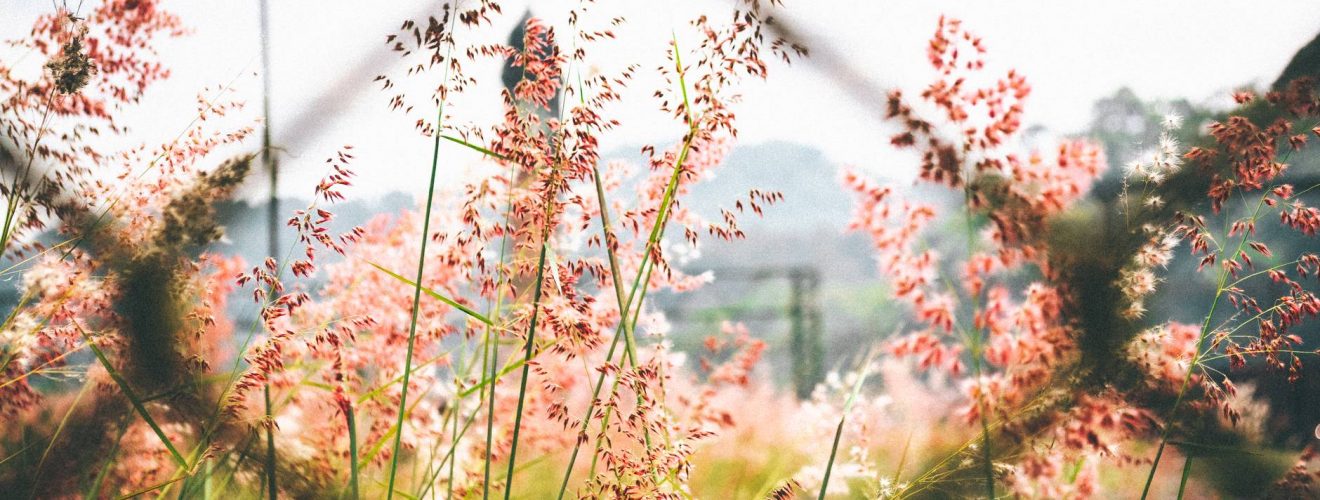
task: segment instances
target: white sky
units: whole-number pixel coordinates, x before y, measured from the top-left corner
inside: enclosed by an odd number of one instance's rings
[[[1144,98],[1188,97],[1194,101],[1223,102],[1233,87],[1270,84],[1296,50],[1320,32],[1320,4],[1303,0],[1271,3],[1269,9],[1230,1],[1020,1],[1006,2],[786,0],[787,8],[777,16],[791,20],[817,50],[827,45],[879,88],[917,88],[931,78],[924,47],[941,12],[964,20],[966,27],[984,38],[992,72],[1015,68],[1026,75],[1034,90],[1027,104],[1027,121],[1060,132],[1074,132],[1088,123],[1092,102],[1126,84]],[[284,146],[282,193],[307,195],[324,172],[324,161],[344,143],[356,146],[359,196],[397,190],[422,194],[429,165],[430,144],[412,132],[412,119],[386,110],[387,95],[375,90],[374,73],[350,74],[365,61],[393,59],[382,42],[406,18],[423,17],[425,2],[352,2],[345,0],[272,0],[273,124],[276,144]],[[904,177],[915,167],[885,147],[887,127],[875,119],[877,111],[850,97],[809,59],[791,66],[773,65],[769,82],[747,81],[739,111],[740,144],[786,139],[816,147],[835,161]],[[134,131],[131,142],[159,143],[173,138],[190,120],[197,92],[238,78],[235,89],[254,118],[260,109],[258,2],[250,0],[230,2],[166,2],[195,33],[159,47],[175,77],[151,90],[142,103],[124,116]],[[637,62],[643,70],[634,84],[635,99],[616,115],[625,126],[605,137],[605,150],[672,139],[682,127],[655,112],[653,68],[662,63],[671,31],[680,33],[693,12],[724,12],[731,0],[602,1],[594,10],[627,18],[618,41],[595,47],[590,58],[604,69]],[[499,80],[497,64],[470,68],[485,84],[452,108],[460,120],[486,123],[497,118]],[[53,8],[44,0],[0,0],[0,39],[22,38],[35,15]],[[507,1],[487,41],[503,41],[528,2]],[[561,26],[570,0],[533,1],[533,13]],[[323,125],[314,136],[289,128],[293,119],[310,109]],[[441,150],[447,166],[473,164],[476,156],[453,144]],[[351,91],[324,95],[348,73]],[[447,175],[445,182],[453,186],[462,175]]]

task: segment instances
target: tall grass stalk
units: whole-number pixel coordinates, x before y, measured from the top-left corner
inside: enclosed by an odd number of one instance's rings
[[[77,236],[48,247],[33,255],[0,271],[0,276],[17,272],[21,266],[49,252],[64,247],[59,260],[67,258],[90,237],[97,232],[112,209],[123,200],[125,188],[120,188],[99,211],[95,219]],[[4,229],[0,230],[0,254],[7,248],[13,237],[12,230],[13,217],[17,215],[18,192],[16,191],[18,178],[26,178],[34,157],[32,153],[46,130],[45,124],[48,119],[52,95],[48,97],[40,127],[22,175],[15,178],[14,187],[10,191],[4,225]],[[159,162],[173,151],[175,146],[206,113],[215,110],[208,100],[206,108],[198,111],[184,128],[174,137],[173,141],[164,147],[134,178],[140,179],[153,169]],[[6,318],[3,326],[7,328],[16,315],[31,298],[31,293],[25,293]],[[88,491],[92,493],[98,492],[112,463],[107,463],[106,468],[102,470],[94,484]],[[240,76],[245,73],[246,69],[239,72],[218,91],[217,98],[230,91]],[[216,427],[214,417],[197,445],[199,449],[208,444],[209,437]],[[4,369],[12,359],[12,355],[6,354],[4,361],[0,363],[0,370]],[[20,380],[28,375],[24,375],[16,379],[5,381],[0,387]],[[149,415],[143,410],[138,411],[151,423]],[[41,325],[47,324],[50,316],[41,319]],[[68,290],[60,300],[61,304],[72,290]],[[176,460],[180,457],[176,450],[172,450]],[[220,408],[217,404],[216,416],[220,415]],[[182,468],[176,472],[176,476],[184,472]],[[107,365],[107,371],[113,371],[113,367]],[[241,360],[240,356],[235,362],[235,367]],[[167,447],[173,447],[169,442],[165,441]],[[99,351],[89,341],[88,345]],[[98,359],[104,359],[102,352]],[[164,437],[162,432],[157,435]],[[121,387],[127,387],[124,383]],[[243,348],[247,345],[245,341]]]
[[[485,343],[483,353],[483,367],[490,370],[483,370],[483,379],[480,388],[483,397],[486,398],[487,414],[485,434],[486,450],[483,469],[483,500],[489,497],[491,461],[491,452],[493,444],[493,428],[494,422],[496,387],[499,347],[498,342],[499,332],[488,325],[485,330]],[[498,318],[500,302],[503,296],[497,296],[496,303],[493,313]],[[503,262],[505,245],[502,241],[501,246],[501,262]]]
[[[1229,288],[1228,283],[1229,271],[1227,267],[1221,266],[1217,281],[1216,291],[1202,325],[1193,357],[1187,367],[1187,371],[1182,380],[1178,394],[1168,412],[1156,454],[1149,469],[1146,481],[1142,491],[1141,499],[1146,500],[1156,472],[1169,439],[1172,428],[1171,422],[1187,393],[1193,373],[1202,360],[1206,340],[1210,337],[1212,321],[1221,298]],[[1257,220],[1271,190],[1265,189],[1262,194],[1250,218],[1252,225]],[[1235,257],[1241,254],[1249,239],[1251,232],[1244,232],[1231,256]],[[1224,233],[1227,242],[1228,228]],[[1223,253],[1222,246],[1219,253]]]
[[[33,165],[39,144],[45,133],[52,109],[57,87],[52,86],[47,95],[42,118],[33,142],[29,149],[27,161],[21,174],[17,173],[12,181],[8,192],[7,209],[3,224],[3,228],[0,232],[0,255],[4,254],[7,250],[15,229],[14,224],[20,205],[20,184],[25,183]]]
[[[408,279],[374,262],[365,261],[370,265],[397,280],[406,284],[420,289],[423,293],[444,303],[487,325],[493,325],[492,321],[487,316],[483,315],[460,303],[430,288]]]
[[[115,460],[119,453],[121,443],[126,426],[121,424],[118,435],[114,442],[103,466],[84,494],[84,498],[95,498],[99,496],[104,484],[105,480],[114,464]]]
[[[423,218],[423,224],[414,291],[405,360],[405,366],[401,383],[401,393],[396,424],[397,429],[392,449],[387,488],[387,500],[393,497],[397,471],[398,459],[401,449],[401,443],[409,382],[412,366],[412,359],[415,347],[417,326],[426,258],[426,251],[430,233],[429,229],[435,194],[435,183],[437,177],[440,139],[439,132],[439,123],[443,118],[444,103],[441,102],[437,116],[437,130],[435,134],[427,197]]]
[[[263,386],[265,420],[263,424],[265,431],[266,446],[265,465],[267,480],[268,494],[270,500],[276,500],[278,496],[278,491],[276,473],[276,454],[273,434],[274,424],[272,413],[272,408],[270,390],[268,383]]]
[[[996,499],[993,469],[988,407],[985,403],[985,391],[981,389],[978,393],[979,419],[981,428],[983,473],[984,477],[987,499],[991,500]],[[963,183],[967,253],[969,261],[975,256],[975,224],[973,208],[973,196],[971,187],[973,168],[969,165],[965,165],[963,175]],[[983,347],[984,341],[981,330],[974,323],[967,335],[971,342],[973,372],[979,384],[981,383],[983,370]],[[972,318],[979,316],[979,296],[973,296],[970,301],[973,309]]]
[[[122,376],[88,334],[81,327],[76,321],[73,325],[83,337],[89,347],[106,370],[108,374],[128,399],[135,409],[168,450],[173,460],[180,469],[185,470],[189,468],[188,462],[179,452],[148,412],[141,399]]]
[[[460,394],[454,404],[451,413],[453,417],[453,424],[451,441],[454,445],[450,447],[449,466],[446,498],[453,498],[453,492],[456,460],[452,459],[452,454],[457,444],[461,438],[459,427],[459,414],[462,407],[463,398]],[[457,393],[462,387],[461,381],[459,377],[455,376],[455,392]],[[428,481],[428,486],[434,481]],[[442,460],[441,467],[444,465]]]
[[[43,469],[50,452],[63,432],[70,418],[91,386],[90,384],[84,384],[58,424],[38,463],[37,467],[33,475],[33,490],[31,493],[31,498],[37,498],[37,493],[36,489],[39,484],[39,478]]]
[[[456,440],[452,440],[448,450],[441,459],[438,467],[435,472],[424,479],[426,483],[421,491],[415,496],[423,499],[434,485],[435,481],[439,476],[443,468],[447,464],[452,464],[456,463],[455,455],[460,441]],[[463,420],[463,425],[458,430],[458,435],[463,436],[476,420],[477,414],[484,408],[478,404]],[[451,475],[449,483],[453,484],[453,478]],[[452,491],[448,496],[452,498]]]
[[[455,367],[451,370],[454,384],[454,395],[451,403],[444,406],[442,425],[451,425],[451,441],[448,452],[436,463],[437,454],[442,447],[442,441],[438,439],[431,445],[426,469],[421,476],[422,480],[418,490],[412,497],[423,498],[435,487],[435,483],[445,472],[446,464],[449,468],[446,484],[446,498],[453,498],[456,460],[452,460],[457,447],[480,408],[480,404],[469,414],[465,421],[462,415],[463,403],[469,393],[464,390],[463,380],[470,376],[475,363],[466,359],[464,346],[459,346],[457,349],[459,357]],[[483,344],[482,349],[483,363],[485,359],[485,348]],[[465,422],[460,429],[459,421]]]
[[[598,438],[592,457],[592,461],[589,470],[589,475],[594,478],[598,460],[604,442]],[[607,428],[612,415],[613,405],[606,408],[601,421],[601,434],[603,435]],[[640,308],[632,308],[632,320],[622,319],[626,325],[634,331],[640,314]],[[651,275],[654,269],[654,265],[646,267],[641,283],[649,283]],[[620,381],[617,376],[611,383],[610,395],[616,394]],[[651,443],[649,433],[646,427],[643,427],[644,444],[649,447]],[[639,290],[640,296],[636,299],[639,304],[644,300],[648,290],[644,287]]]
[[[860,372],[852,390],[845,402],[833,440],[830,456],[824,473],[820,490],[818,494],[818,500],[823,500],[826,494],[832,470],[836,457],[847,415],[851,410],[859,393],[870,371],[874,356],[874,351],[865,358]]]
[[[348,431],[349,441],[350,487],[351,497],[355,500],[359,499],[359,480],[358,451],[358,440],[357,435],[354,409],[352,403],[346,405],[345,412],[346,423]]]
[[[530,373],[530,362],[535,350],[535,336],[539,314],[546,257],[549,244],[548,240],[550,228],[548,223],[543,231],[539,254],[530,322],[525,347],[521,377],[510,452],[505,482],[504,498],[508,500],[511,494],[514,476],[514,470],[525,401],[526,389]]]
[[[601,208],[601,221],[606,240],[606,249],[611,270],[611,277],[616,293],[620,315],[620,321],[606,356],[606,362],[612,361],[621,337],[626,337],[627,316],[636,285],[625,300],[622,285],[619,281],[620,273],[617,258],[613,251],[612,242],[614,241],[608,213],[608,206],[605,200],[602,184],[599,177],[599,169],[593,165],[593,175],[598,197],[598,201]],[[573,466],[580,451],[580,439],[573,448],[561,485],[558,498],[562,499],[566,491],[571,475]],[[585,427],[594,409],[594,403],[599,396],[600,390],[603,386],[605,375],[602,371],[593,387],[593,392],[583,422],[583,428],[581,432],[585,432]],[[646,269],[649,261],[645,261],[639,269],[639,273]],[[635,364],[637,357],[633,354],[628,357]]]
[[[489,498],[491,479],[491,462],[492,456],[496,389],[499,375],[497,371],[499,366],[498,360],[500,331],[488,324],[485,330],[486,347],[490,350],[487,365],[489,371],[483,371],[483,379],[479,389],[486,398],[487,414],[485,434],[485,442],[486,450],[483,467],[483,500]],[[497,269],[498,275],[492,316],[499,318],[504,296],[500,288],[506,284],[505,265],[509,247],[512,240],[510,235],[506,233],[501,240],[499,258],[501,263]],[[513,191],[511,188],[506,195],[506,204],[503,220],[510,220],[513,208]],[[507,177],[513,180],[515,164],[510,163]]]
[[[483,384],[481,389],[486,400],[487,406],[487,414],[485,434],[486,448],[483,470],[483,490],[482,499],[489,498],[491,462],[491,453],[493,442],[493,430],[495,406],[495,396],[499,346],[498,341],[498,333],[487,327],[486,332],[486,346],[488,353],[488,363],[489,371],[483,372],[483,382],[489,381],[489,384]],[[497,304],[494,314],[498,317],[498,297]],[[501,248],[501,256],[504,252],[503,242]]]
[[[530,363],[535,351],[535,336],[539,315],[550,234],[553,228],[550,224],[550,204],[554,202],[553,198],[547,197],[544,201],[544,214],[545,220],[540,237],[539,254],[534,285],[534,297],[531,305],[532,309],[522,362],[522,369],[509,460],[505,480],[505,499],[510,498],[516,463],[516,453],[520,438],[521,424],[526,398],[526,389],[530,374]],[[487,453],[485,465],[485,480],[483,498],[488,497],[490,480],[490,444],[492,439],[494,402],[494,391],[497,378],[494,373],[494,363],[492,363],[491,378],[487,381],[491,388],[489,404],[490,410],[487,432]],[[509,201],[504,220],[509,222],[512,212],[512,185],[510,185]],[[511,162],[510,166],[509,179],[512,184],[515,164]],[[501,265],[504,258],[504,247],[508,240],[507,236],[501,246]],[[520,78],[520,82],[526,78],[525,68]]]
[[[225,401],[241,375],[240,367],[244,360],[244,356],[238,355],[234,359],[223,386],[218,393],[213,412],[202,427],[203,430],[189,457],[201,457],[210,445],[212,436],[221,427],[223,415],[226,407]],[[246,352],[261,327],[262,322],[259,313],[251,319],[248,328],[248,334],[239,345],[237,351],[241,353]],[[287,266],[295,247],[290,246],[275,271],[275,275],[282,275]],[[258,310],[264,309],[275,302],[278,295],[270,291],[263,302],[259,304]],[[162,152],[152,162],[139,176],[143,175],[168,153]],[[173,479],[179,478],[182,471],[177,471],[174,478],[156,487],[167,487],[174,483]],[[235,82],[231,81],[222,91],[227,91]],[[181,133],[174,141],[178,142],[185,133]],[[118,202],[120,198],[116,197],[111,203],[112,205]],[[108,212],[108,208],[100,215],[105,216]],[[200,119],[200,115],[194,118],[194,123]],[[100,218],[93,225],[100,224]],[[263,481],[268,477],[263,474]],[[185,491],[187,487],[186,481],[184,487]]]
[[[649,281],[650,270],[654,267],[651,256],[658,244],[667,221],[683,167],[697,133],[696,123],[692,120],[679,48],[675,36],[671,42],[688,128],[681,151],[674,163],[673,170],[660,204],[660,208],[644,249],[643,261],[634,280],[626,300],[624,300],[621,287],[615,277],[616,296],[620,301],[620,322],[606,356],[606,363],[611,362],[621,336],[625,344],[625,351],[635,365],[636,359],[633,331],[635,324],[629,325],[628,315],[631,310],[640,310],[641,300],[637,300],[637,307],[633,309],[633,300],[641,286],[644,295],[643,276]],[[610,242],[611,233],[607,212],[607,206],[598,170],[593,170],[605,234],[607,251],[610,258],[611,271],[616,277],[618,273],[617,259],[612,252]],[[585,433],[604,383],[605,372],[601,371],[593,388],[593,392],[584,416],[580,433]],[[558,498],[563,500],[583,439],[575,439],[575,444],[565,471]]]
[[[407,398],[412,361],[416,340],[416,334],[426,259],[427,245],[429,241],[431,216],[434,204],[440,145],[442,140],[442,136],[445,100],[441,99],[437,107],[433,146],[426,201],[423,217],[423,223],[409,327],[409,332],[405,358],[405,363],[396,423],[397,428],[392,449],[387,488],[387,500],[393,497],[402,438]],[[448,85],[452,65],[447,65],[441,86]],[[452,43],[446,50],[445,61],[452,55]],[[450,31],[452,37],[454,24],[459,16],[452,16]]]
[[[1179,500],[1183,500],[1185,493],[1187,484],[1190,476],[1192,464],[1192,456],[1188,455],[1185,459],[1184,467],[1182,472],[1177,498]]]

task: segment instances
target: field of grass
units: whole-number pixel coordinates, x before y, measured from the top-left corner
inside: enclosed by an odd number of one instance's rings
[[[615,16],[610,4],[583,1],[512,12],[491,0],[448,1],[380,36],[394,61],[359,81],[399,123],[414,126],[407,140],[367,123],[356,140],[426,145],[417,155],[346,146],[318,152],[319,181],[281,194],[281,159],[308,164],[272,138],[266,3],[261,2],[263,102],[245,102],[230,83],[199,91],[196,108],[152,119],[180,124],[169,141],[149,144],[124,116],[171,77],[160,43],[189,35],[185,21],[159,0],[108,0],[52,4],[0,54],[0,192],[7,204],[0,239],[0,279],[16,287],[0,323],[0,497],[11,498],[1308,498],[1319,492],[1314,407],[1267,392],[1273,380],[1301,389],[1317,346],[1320,211],[1315,206],[1320,90],[1304,65],[1270,88],[1223,95],[1222,112],[1191,108],[1137,116],[1143,139],[1034,134],[1025,128],[1033,86],[969,26],[949,16],[932,19],[921,83],[865,95],[885,124],[874,147],[900,152],[911,182],[879,178],[864,166],[839,168],[820,204],[823,215],[847,200],[846,239],[818,237],[774,217],[787,196],[742,170],[706,192],[736,151],[743,91],[813,61],[813,48],[780,1],[738,0],[641,20]],[[373,214],[346,212],[355,188],[402,175],[394,161],[425,157],[415,205]],[[633,25],[681,15],[666,38],[632,46]],[[644,126],[659,139],[620,157],[616,130]],[[255,188],[269,195],[263,212],[233,201]],[[716,273],[701,254],[731,248]],[[864,267],[843,248],[864,241]],[[635,109],[649,110],[654,121],[625,122]],[[225,229],[227,217],[262,231]],[[259,258],[243,258],[239,248],[265,247]],[[1132,158],[1109,158],[1134,141]],[[821,318],[847,323],[827,331]]]

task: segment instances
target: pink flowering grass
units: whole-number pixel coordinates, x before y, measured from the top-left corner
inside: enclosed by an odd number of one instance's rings
[[[725,322],[694,349],[677,349],[654,296],[695,291],[711,279],[681,262],[704,244],[745,238],[740,217],[770,217],[784,194],[751,186],[724,208],[691,206],[693,188],[718,173],[737,144],[739,93],[809,52],[775,22],[779,1],[741,0],[724,12],[677,26],[665,49],[638,63],[602,72],[592,56],[630,22],[587,0],[562,13],[566,28],[529,16],[509,44],[477,43],[504,11],[492,0],[445,3],[427,20],[406,20],[384,39],[403,70],[374,77],[388,107],[430,142],[426,198],[413,209],[383,214],[344,232],[333,229],[358,177],[388,159],[363,157],[350,145],[326,153],[322,180],[306,189],[312,201],[285,215],[286,246],[256,262],[218,254],[217,202],[233,197],[254,166],[251,137],[258,120],[224,87],[203,90],[175,140],[121,151],[104,150],[98,135],[130,136],[118,116],[170,74],[152,46],[187,32],[159,1],[108,1],[82,11],[57,6],[15,44],[45,61],[35,79],[0,61],[0,122],[17,161],[0,190],[7,202],[0,249],[22,294],[0,328],[0,490],[17,498],[221,497],[366,498],[620,498],[979,497],[1072,498],[1232,494],[1196,473],[1199,466],[1259,470],[1264,494],[1284,498],[1316,494],[1315,444],[1280,450],[1261,443],[1269,411],[1232,379],[1253,366],[1297,384],[1310,361],[1320,257],[1287,241],[1314,241],[1320,218],[1289,161],[1319,135],[1317,85],[1305,77],[1268,93],[1237,92],[1231,109],[1181,144],[1182,119],[1166,118],[1156,149],[1120,169],[1088,138],[1023,141],[1032,88],[1026,74],[997,68],[984,42],[958,20],[940,17],[927,47],[930,83],[873,97],[890,126],[888,146],[915,153],[916,185],[950,194],[948,204],[843,168],[838,189],[855,201],[846,228],[868,240],[880,280],[904,316],[896,333],[878,330],[803,400],[775,385],[761,360],[772,346],[742,323]],[[638,162],[603,159],[602,144],[632,106],[656,106],[669,121],[645,125],[676,140],[641,147]],[[469,116],[448,106],[479,87],[471,65],[495,61],[518,77],[497,96],[501,115]],[[1212,284],[1197,325],[1153,314],[1161,290]],[[481,165],[450,192],[436,181],[459,171],[444,154],[453,146],[481,153]],[[624,99],[644,71],[661,82],[646,101]],[[1112,203],[1092,193],[1108,177],[1122,186]],[[1180,262],[1206,277],[1199,282],[1174,283]]]

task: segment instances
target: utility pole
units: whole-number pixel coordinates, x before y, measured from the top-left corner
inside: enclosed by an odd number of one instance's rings
[[[269,174],[268,223],[268,256],[274,258],[279,252],[279,236],[278,164],[272,148],[271,133],[271,84],[269,12],[268,0],[260,0],[260,19],[262,82],[263,93],[262,102],[263,125],[262,132],[262,152],[263,164]],[[264,427],[267,447],[266,460],[266,482],[270,500],[276,500],[278,491],[275,469],[275,451],[271,407],[272,403],[269,384],[264,387],[265,416],[267,420]]]
[[[278,163],[272,147],[271,120],[271,78],[269,17],[268,0],[260,0],[261,59],[262,71],[262,87],[263,91],[262,106],[263,123],[262,134],[262,154],[263,164],[269,176],[268,221],[268,254],[272,257],[278,254],[279,246],[278,230],[279,226],[278,169]]]
[[[796,396],[800,399],[808,399],[816,386],[823,380],[823,367],[824,349],[819,308],[817,302],[817,297],[820,277],[816,268],[796,267],[787,271],[791,289],[788,311],[790,322],[790,345],[792,364],[792,379]]]

